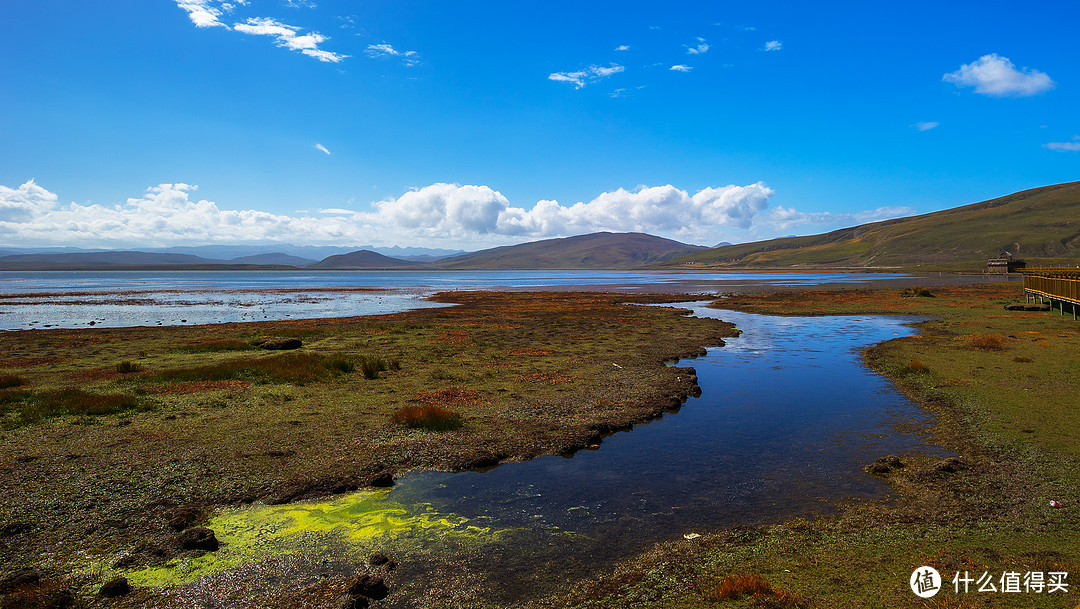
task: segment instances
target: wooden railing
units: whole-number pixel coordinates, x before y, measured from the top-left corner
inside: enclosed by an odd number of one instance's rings
[[[1035,297],[1041,300],[1048,299],[1052,307],[1056,304],[1064,315],[1066,304],[1070,304],[1075,318],[1077,307],[1080,303],[1080,269],[1047,268],[1047,269],[1023,269],[1025,296]]]

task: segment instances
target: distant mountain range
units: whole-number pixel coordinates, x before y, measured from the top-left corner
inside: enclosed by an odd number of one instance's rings
[[[169,248],[164,251],[88,251],[59,248],[39,250],[0,250],[0,270],[211,269],[421,269],[425,270],[715,268],[746,269],[834,269],[983,270],[987,259],[1008,253],[1035,266],[1075,265],[1080,257],[1080,181],[1029,190],[992,200],[922,215],[866,224],[821,234],[707,248],[641,233],[597,233],[518,244],[472,252],[418,248],[337,248],[278,245],[279,250],[266,251],[273,246],[210,246]],[[317,261],[309,256],[322,255]]]
[[[366,249],[329,255],[318,262],[281,252],[262,253],[227,259],[209,258],[186,253],[171,253],[132,251],[22,253],[0,256],[0,270],[86,270],[157,269],[201,269],[256,268],[277,269],[302,268],[322,270],[389,269],[465,270],[476,269],[616,269],[641,268],[706,248],[640,233],[595,233],[584,235],[526,243],[445,257],[440,250],[408,259],[388,256]],[[397,248],[399,252],[417,253],[420,248]],[[208,253],[215,250],[199,248],[187,248]],[[240,250],[217,249],[222,252],[235,253]]]
[[[667,267],[706,266],[728,268],[897,268],[931,270],[984,270],[987,259],[1007,254],[1026,261],[1029,266],[1074,265],[1080,256],[1080,181],[1033,189],[978,203],[921,215],[866,224],[812,236],[792,237],[713,248],[669,261]]]

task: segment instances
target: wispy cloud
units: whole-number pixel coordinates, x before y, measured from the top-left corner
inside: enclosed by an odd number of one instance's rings
[[[689,72],[693,70],[692,66],[681,64],[672,65],[669,69],[669,71],[685,72]]]
[[[969,64],[963,64],[958,70],[944,75],[941,80],[954,84],[958,87],[974,87],[976,93],[996,97],[1026,97],[1042,93],[1054,88],[1055,84],[1047,74],[1027,67],[1018,70],[1008,58],[993,53],[983,56]]]
[[[697,55],[706,53],[710,49],[710,45],[706,43],[704,38],[699,37],[696,39],[699,44],[693,45],[688,45],[687,53],[691,55]]]
[[[783,46],[782,42],[778,40],[773,40],[771,41],[767,41],[761,49],[767,52],[776,51],[782,50]]]
[[[613,63],[606,67],[591,65],[581,70],[573,72],[562,72],[549,74],[548,80],[563,82],[573,83],[576,89],[580,89],[589,84],[597,82],[618,73],[624,72],[626,67]]]
[[[187,12],[190,19],[197,27],[223,27],[228,29],[227,25],[219,20],[224,11],[221,7],[221,2],[217,0],[176,0],[178,7]]]
[[[419,64],[418,53],[415,51],[400,51],[393,48],[390,44],[384,43],[372,44],[368,46],[365,52],[369,57],[378,58],[398,58],[407,66],[413,66]]]
[[[933,121],[923,122],[919,121],[921,122],[914,123],[911,127],[919,131],[928,131],[933,129],[939,126],[939,122]]]
[[[223,15],[231,12],[238,6],[247,6],[251,0],[176,0],[178,7],[187,12],[190,19],[197,27],[220,27],[246,34],[272,36],[278,46],[297,51],[324,62],[338,63],[349,56],[320,49],[319,45],[329,39],[316,32],[301,34],[302,28],[285,24],[269,18],[252,17],[241,23],[234,23],[231,27],[220,20]],[[315,5],[307,0],[285,0],[291,6],[315,7]]]
[[[618,51],[628,51],[630,50],[630,46],[628,45],[620,45],[613,50]]]
[[[906,206],[890,206],[856,212],[843,213],[821,212],[801,212],[794,209],[778,206],[770,209],[757,220],[755,228],[760,232],[767,234],[781,234],[800,227],[810,226],[833,227],[847,227],[913,215],[916,212],[914,208]]]
[[[315,32],[301,35],[301,28],[281,23],[269,18],[250,18],[244,23],[239,23],[232,26],[235,31],[251,35],[272,36],[278,46],[297,51],[324,62],[338,63],[349,56],[320,49],[319,45],[329,39]]]
[[[331,154],[329,150],[323,145],[320,143],[316,143],[313,147],[317,150],[321,151],[327,155]]]
[[[1080,134],[1072,138],[1073,141],[1067,142],[1051,142],[1044,145],[1047,148],[1059,152],[1080,152]]]

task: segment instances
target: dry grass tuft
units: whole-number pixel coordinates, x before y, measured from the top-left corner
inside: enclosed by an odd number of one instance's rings
[[[718,582],[706,587],[702,594],[707,601],[716,602],[734,600],[747,596],[753,596],[759,605],[768,607],[791,608],[806,606],[806,601],[802,597],[787,590],[776,590],[762,575],[755,573],[730,574]]]
[[[917,359],[913,359],[908,365],[905,370],[906,373],[913,374],[922,374],[929,373],[930,371],[929,367]]]
[[[967,337],[966,341],[968,349],[984,351],[1000,351],[1006,348],[1004,336],[997,334],[986,334],[976,333]]]
[[[396,424],[416,429],[424,429],[430,431],[449,431],[458,429],[464,425],[464,421],[461,415],[439,406],[426,405],[424,406],[412,406],[401,408],[391,416],[391,421]]]

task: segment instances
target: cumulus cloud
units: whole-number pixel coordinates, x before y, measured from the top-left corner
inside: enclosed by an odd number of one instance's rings
[[[244,23],[239,23],[232,26],[235,31],[251,35],[272,36],[278,46],[297,51],[324,62],[338,63],[349,56],[320,49],[319,45],[329,39],[317,33],[301,34],[301,28],[281,23],[269,18],[250,18]]]
[[[0,185],[0,223],[14,223],[25,222],[54,208],[58,197],[54,194],[39,186],[31,179],[16,189]]]
[[[630,46],[628,45],[620,45],[613,50],[618,51],[628,51],[630,50]]]
[[[668,71],[689,72],[693,69],[691,66],[681,64],[677,64],[670,67]]]
[[[974,62],[962,65],[957,71],[945,74],[942,78],[943,81],[952,83],[959,87],[974,87],[976,93],[997,97],[1013,96],[1018,97],[1031,96],[1042,93],[1054,88],[1055,84],[1047,74],[1025,67],[1018,70],[1008,58],[992,53],[981,57]]]
[[[326,155],[330,155],[331,154],[329,150],[323,145],[320,143],[316,143],[313,147],[318,150],[326,154]]]
[[[382,43],[378,44],[372,44],[368,46],[365,52],[369,57],[378,58],[399,58],[406,66],[412,66],[419,63],[416,51],[400,51],[393,48],[390,44]]]
[[[707,187],[692,193],[671,185],[612,190],[587,201],[566,205],[553,200],[542,200],[529,207],[515,206],[502,193],[485,185],[433,184],[370,204],[369,212],[327,206],[309,215],[284,215],[255,210],[233,210],[194,196],[197,187],[181,183],[161,184],[117,205],[58,203],[58,196],[30,180],[17,188],[0,186],[0,241],[9,246],[66,245],[88,247],[122,248],[217,243],[300,243],[317,245],[402,244],[484,247],[533,239],[568,236],[600,231],[652,233],[689,242],[710,243],[772,237],[810,226],[819,231],[911,214],[911,208],[889,207],[853,213],[807,213],[785,207],[769,207],[774,191],[762,182],[741,186]]]
[[[762,50],[769,52],[770,51],[777,51],[782,50],[783,46],[781,41],[777,40],[773,40],[765,43]]]
[[[933,121],[924,122],[920,121],[912,125],[912,127],[919,131],[928,131],[933,129],[939,126],[939,122]]]
[[[594,83],[618,73],[624,72],[626,67],[613,63],[606,67],[593,65],[578,71],[572,72],[551,73],[547,79],[560,82],[568,82],[574,84],[576,89],[580,89],[589,84]]]

